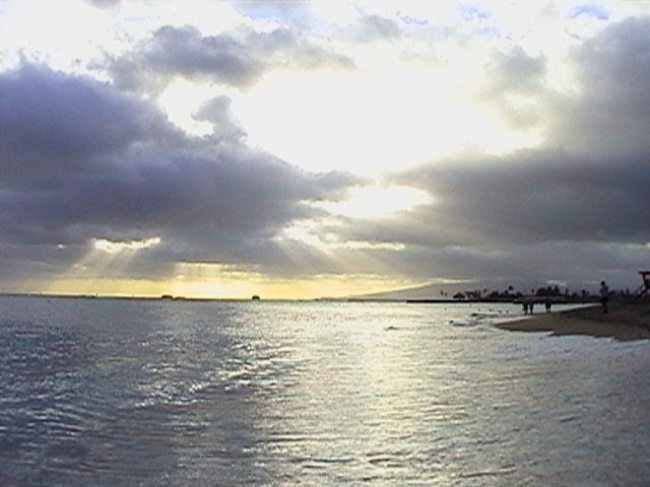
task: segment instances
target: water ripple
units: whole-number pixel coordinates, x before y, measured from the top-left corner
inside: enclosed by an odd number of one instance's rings
[[[650,351],[647,344],[511,334],[484,326],[499,311],[397,304],[309,303],[169,303],[108,300],[54,300],[1,297],[4,314],[0,326],[0,486],[56,486],[325,485],[441,485],[640,485],[650,476],[647,407],[650,402]],[[473,326],[448,326],[451,320]]]

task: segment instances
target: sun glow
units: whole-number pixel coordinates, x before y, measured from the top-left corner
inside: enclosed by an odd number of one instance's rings
[[[214,88],[206,87],[198,83],[181,79],[177,79],[168,86],[158,97],[158,103],[167,116],[170,122],[183,130],[188,134],[201,137],[210,134],[215,129],[210,122],[202,120],[198,120],[193,116],[201,107],[208,100],[216,95]]]
[[[366,253],[377,250],[396,251],[401,249],[399,244],[341,241],[334,235],[326,236],[325,241],[315,234],[317,228],[297,225],[282,233],[276,242],[298,259],[323,258],[340,265],[346,271],[318,272],[309,275],[309,262],[303,262],[301,268],[304,272],[299,275],[275,276],[260,270],[229,264],[206,262],[178,262],[166,275],[132,277],[132,264],[138,255],[161,244],[159,236],[137,240],[113,240],[98,238],[89,241],[87,252],[44,289],[48,293],[118,296],[151,296],[172,295],[176,297],[207,299],[249,299],[254,295],[260,295],[265,299],[312,299],[322,297],[341,297],[378,292],[422,284],[411,279],[398,276]],[[25,283],[23,289],[30,291],[43,290],[38,283]]]
[[[141,240],[130,240],[120,241],[98,238],[93,239],[92,244],[93,248],[110,254],[114,254],[127,251],[136,251],[150,248],[160,244],[161,240],[159,237],[154,237]]]
[[[369,218],[378,217],[411,209],[418,206],[432,203],[432,197],[424,191],[406,186],[367,186],[353,189],[346,200],[333,202],[326,201],[314,203],[313,206],[327,210],[332,215],[344,216],[356,218]]]
[[[323,265],[334,272],[360,275],[377,273],[384,275],[399,275],[401,271],[390,263],[397,254],[406,250],[406,244],[392,239],[373,238],[363,239],[347,233],[346,226],[352,221],[379,219],[415,209],[419,206],[431,204],[434,200],[428,193],[415,188],[397,185],[389,186],[372,185],[357,188],[349,192],[348,198],[340,201],[326,201],[313,203],[314,207],[325,210],[326,214],[316,218],[295,220],[280,231],[273,240],[277,247],[296,268],[316,272]]]
[[[47,291],[77,294],[149,294],[148,290],[154,289],[157,284],[153,284],[153,280],[148,284],[143,280],[130,279],[128,275],[128,270],[134,258],[141,252],[153,248],[161,243],[161,237],[152,237],[144,239],[114,240],[102,238],[95,238],[88,242],[88,249],[84,255],[75,262],[48,287]]]
[[[397,63],[389,67],[369,67],[362,72],[334,71],[311,73],[284,71],[271,73],[249,91],[234,97],[232,108],[248,134],[248,142],[295,164],[312,171],[346,170],[361,174],[372,175],[413,165],[444,156],[463,146],[475,146],[492,153],[501,153],[518,148],[531,146],[539,142],[537,135],[518,131],[501,121],[496,112],[472,99],[471,73],[415,63]]]
[[[169,288],[174,296],[227,299],[249,299],[254,295],[259,295],[264,299],[313,299],[323,297],[342,297],[383,291],[415,285],[413,280],[376,274],[319,274],[307,276],[278,276],[274,277],[252,270],[224,264],[204,262],[181,262],[175,266],[175,279],[169,283]]]

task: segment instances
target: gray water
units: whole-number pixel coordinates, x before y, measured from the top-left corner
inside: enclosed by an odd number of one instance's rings
[[[519,311],[509,306],[340,303],[312,302],[188,302],[0,297],[0,486],[393,486],[410,485],[435,486],[650,486],[650,341],[621,342],[587,337],[562,337],[502,331],[489,324]]]

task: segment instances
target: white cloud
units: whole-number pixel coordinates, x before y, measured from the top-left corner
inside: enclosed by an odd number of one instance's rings
[[[3,136],[0,142],[0,261],[12,276],[51,276],[76,264],[160,280],[177,267],[240,273],[230,281],[242,286],[248,275],[261,285],[274,277],[364,275],[374,282],[405,282],[432,279],[536,275],[548,279],[589,281],[591,273],[608,272],[620,276],[647,258],[647,133],[650,122],[648,48],[649,4],[605,0],[589,4],[577,1],[531,3],[495,1],[310,2],[297,5],[206,1],[117,2],[101,8],[82,0],[24,1],[0,2],[0,78]],[[205,283],[191,276],[184,289],[203,289]],[[86,275],[80,271],[67,276],[76,283]],[[84,255],[93,236],[96,248]]]
[[[92,244],[93,248],[111,254],[123,252],[131,252],[149,249],[158,245],[161,243],[160,237],[152,237],[136,240],[125,240],[121,241],[101,238],[96,238],[92,240]]]

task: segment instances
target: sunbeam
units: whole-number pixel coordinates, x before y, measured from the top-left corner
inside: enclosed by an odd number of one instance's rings
[[[128,270],[133,260],[139,252],[155,247],[161,243],[161,239],[156,237],[142,239],[118,240],[99,238],[94,238],[87,243],[88,250],[79,260],[74,263],[53,282],[48,291],[78,294],[111,294],[116,293],[123,294],[123,290],[107,284],[109,282],[127,278]]]

